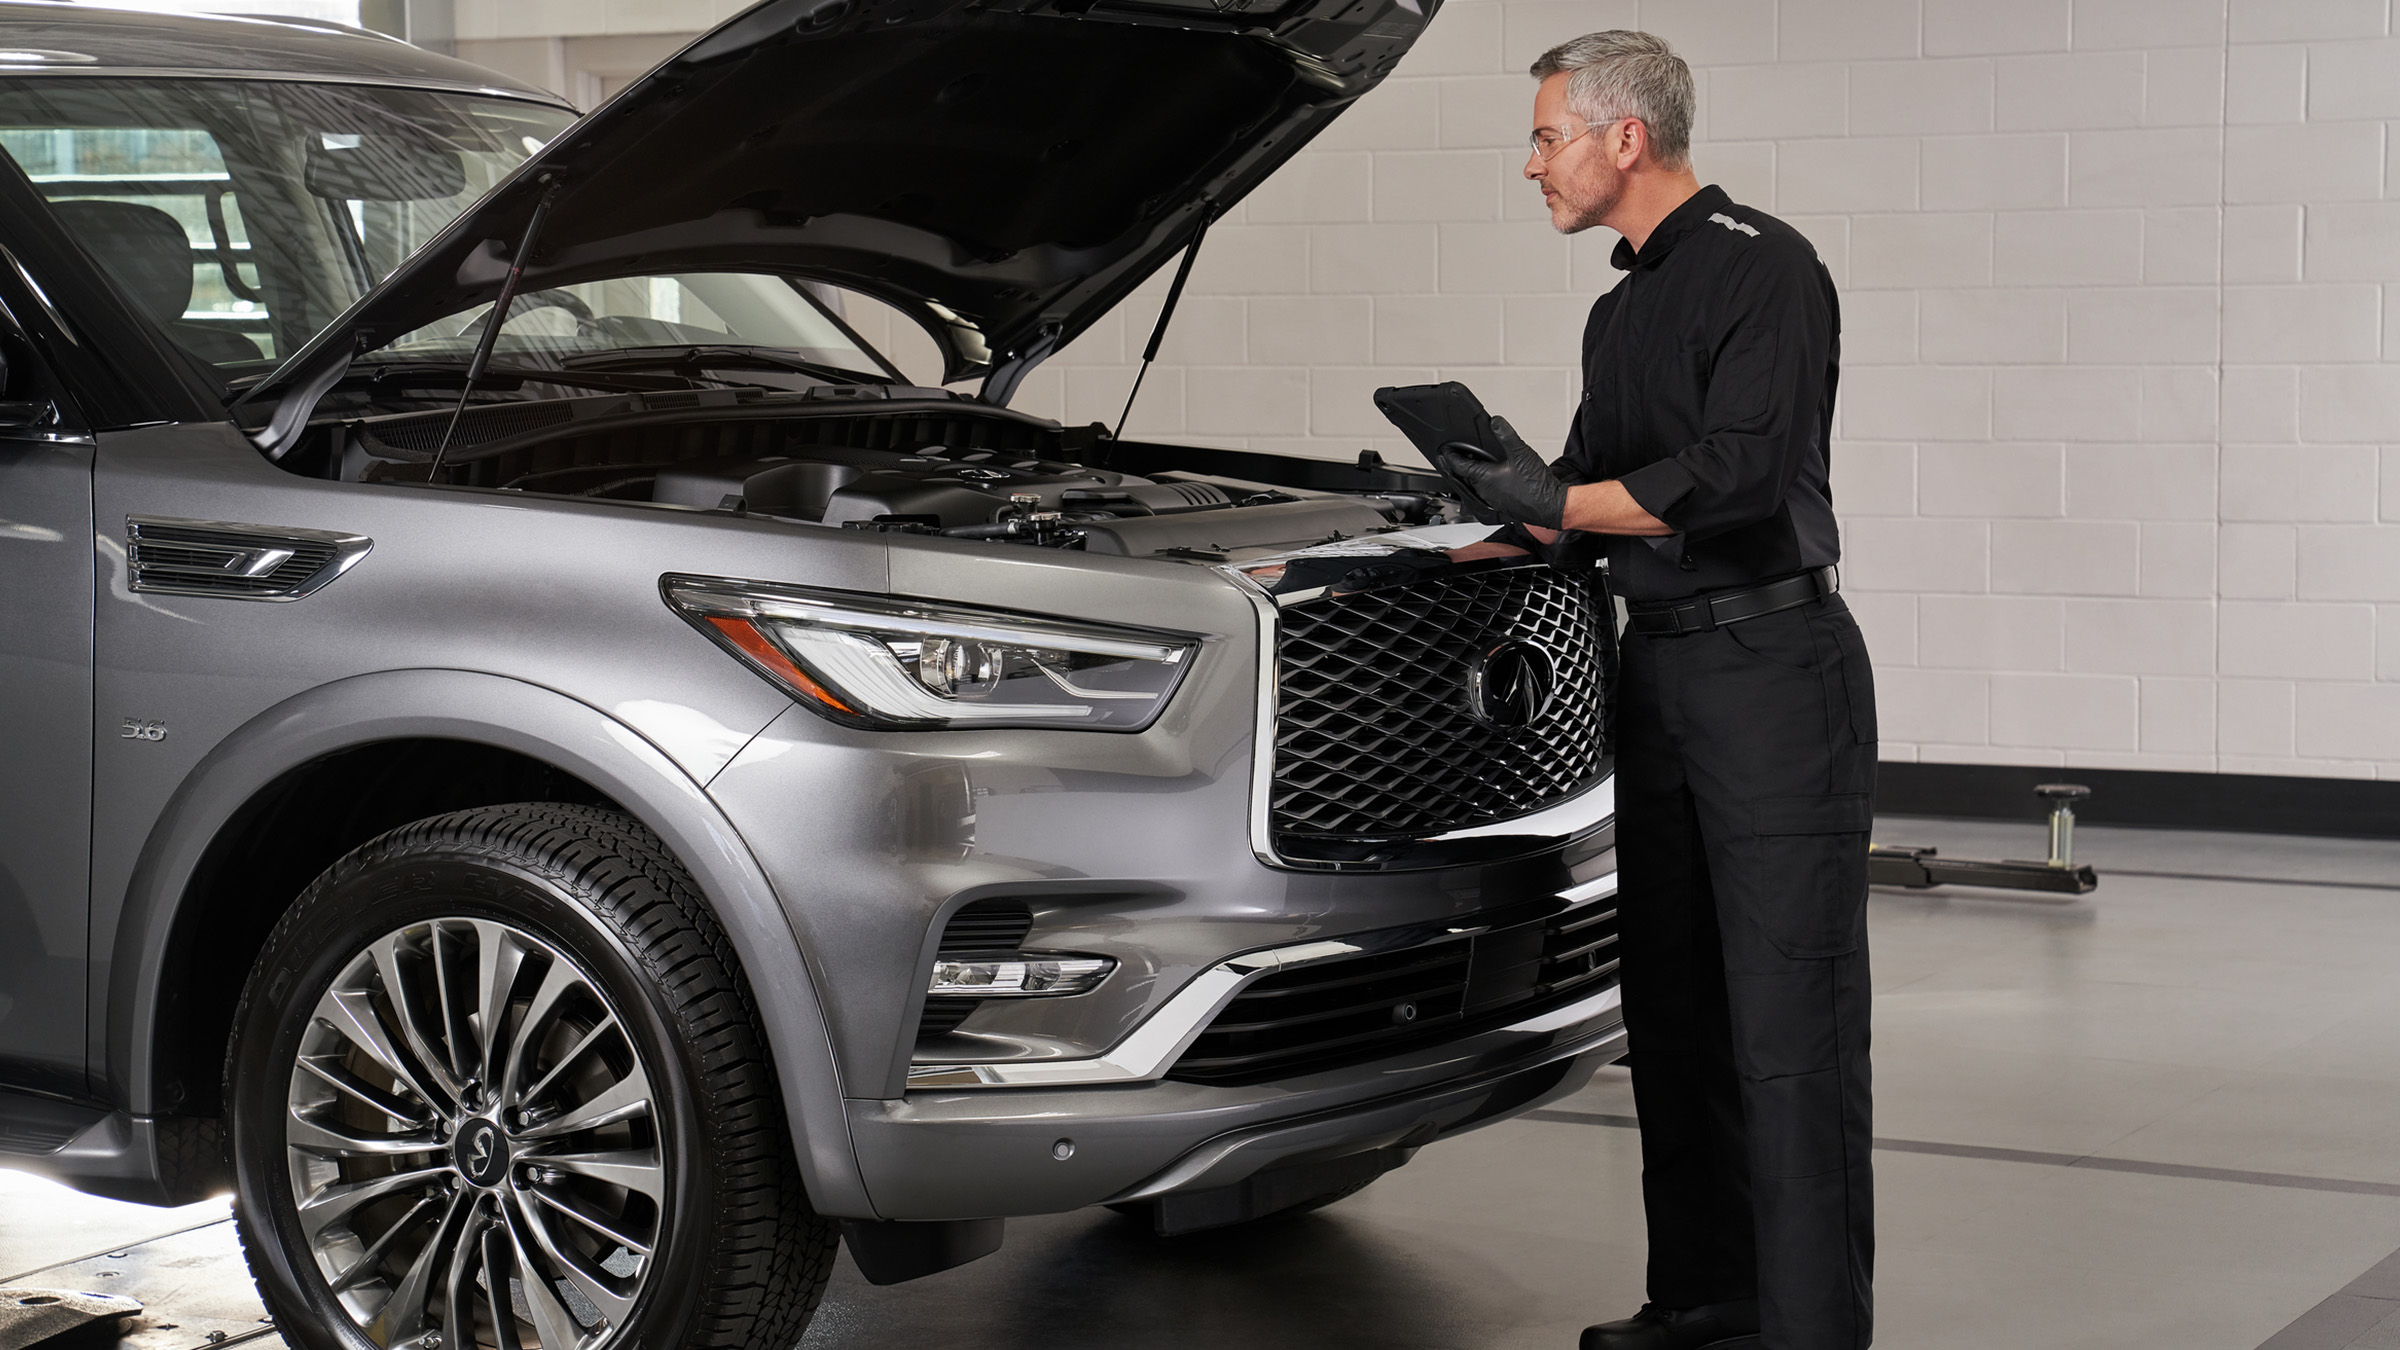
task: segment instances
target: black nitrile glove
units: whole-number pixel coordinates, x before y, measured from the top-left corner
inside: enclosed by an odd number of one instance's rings
[[[1492,416],[1485,439],[1497,445],[1503,457],[1497,464],[1487,457],[1481,446],[1457,440],[1437,447],[1434,462],[1446,474],[1458,481],[1506,521],[1556,530],[1562,529],[1568,487],[1503,418]]]
[[[1503,419],[1489,415],[1471,391],[1457,381],[1438,384],[1380,388],[1373,395],[1379,410],[1403,432],[1436,469],[1458,488],[1464,505],[1477,520],[1492,524],[1521,523],[1561,529],[1567,487]]]

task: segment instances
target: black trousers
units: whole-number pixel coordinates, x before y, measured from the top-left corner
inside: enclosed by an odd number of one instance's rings
[[[1873,1230],[1870,1161],[1869,988],[1865,934],[1866,863],[1877,752],[1871,669],[1853,617],[1837,595],[1802,607],[1683,637],[1626,636],[1617,725],[1623,993],[1643,1151],[1650,1301],[1673,1308],[1758,1297],[1766,1350],[1856,1350],[1871,1343]]]

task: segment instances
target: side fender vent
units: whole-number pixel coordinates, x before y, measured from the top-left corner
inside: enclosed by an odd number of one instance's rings
[[[130,589],[141,592],[268,601],[293,601],[322,588],[368,554],[372,541],[365,537],[293,527],[265,526],[136,515],[128,517],[126,535]]]

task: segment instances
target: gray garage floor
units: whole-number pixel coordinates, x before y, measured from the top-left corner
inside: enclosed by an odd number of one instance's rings
[[[2057,1346],[2175,1350],[2400,1350],[2400,845],[2087,828],[2078,855],[2103,869],[2101,891],[2073,904],[1951,893],[1879,893],[1873,901],[1882,1346],[1966,1350]],[[1531,1117],[1425,1150],[1411,1166],[1329,1211],[1248,1230],[1164,1242],[1106,1212],[1015,1222],[999,1256],[907,1286],[871,1289],[845,1264],[805,1345],[814,1350],[963,1342],[985,1347],[1567,1347],[1584,1323],[1638,1306],[1643,1248],[1632,1101],[1621,1070],[1609,1070],[1586,1092]],[[279,1343],[249,1293],[220,1204],[167,1213],[92,1200],[0,1172],[0,1281],[103,1289],[147,1299],[154,1311],[128,1343],[164,1347]],[[2029,856],[2041,850],[2039,827],[1885,820],[1877,837],[1972,856]]]

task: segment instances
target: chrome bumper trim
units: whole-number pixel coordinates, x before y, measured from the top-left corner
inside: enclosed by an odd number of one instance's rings
[[[1194,977],[1113,1048],[1098,1056],[1036,1061],[913,1066],[906,1075],[908,1089],[1077,1086],[1149,1082],[1161,1079],[1190,1044],[1243,988],[1264,975],[1337,958],[1417,945],[1424,939],[1413,930],[1394,930],[1399,935],[1377,942],[1372,934],[1349,940],[1322,940],[1259,951],[1227,959]],[[1507,1031],[1534,1032],[1553,1030],[1614,1006],[1618,996],[1615,984],[1595,996],[1501,1029]],[[1618,874],[1614,871],[1557,892],[1567,911],[1616,895]]]

